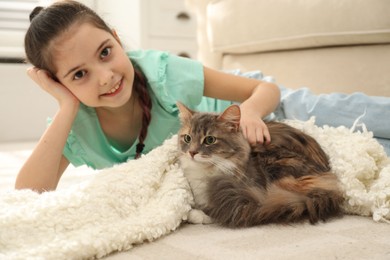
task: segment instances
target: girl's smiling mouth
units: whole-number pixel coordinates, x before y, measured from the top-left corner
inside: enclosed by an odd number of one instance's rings
[[[113,96],[117,94],[122,90],[123,86],[123,77],[119,82],[106,93],[101,95],[102,96]]]

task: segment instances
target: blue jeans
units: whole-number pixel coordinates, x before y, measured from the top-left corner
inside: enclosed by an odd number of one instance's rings
[[[302,88],[294,90],[279,86],[281,93],[281,103],[274,113],[274,117],[279,120],[284,119],[294,119],[306,121],[314,116],[316,125],[320,126],[327,125],[335,127],[344,126],[350,128],[355,125],[364,124],[369,131],[373,132],[374,136],[385,149],[386,153],[390,156],[390,97],[369,96],[359,92],[348,94],[336,93],[315,95],[307,88]],[[260,71],[255,71],[244,73],[237,70],[232,72],[234,74],[266,81],[275,81],[270,77],[264,77]]]
[[[291,119],[306,120],[315,115],[316,125],[320,126],[327,125],[335,127],[343,125],[349,128],[355,125],[364,124],[369,131],[373,132],[374,137],[383,145],[388,155],[390,155],[390,98],[386,97],[369,96],[358,92],[350,94],[335,93],[315,95],[307,88],[303,88],[295,90],[280,87],[281,91],[281,103],[279,107],[275,112],[276,119]]]

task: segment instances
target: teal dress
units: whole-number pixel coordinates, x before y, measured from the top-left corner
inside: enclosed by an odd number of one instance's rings
[[[163,141],[177,133],[180,124],[176,102],[180,101],[189,107],[201,111],[212,111],[219,112],[223,110],[233,102],[203,97],[204,87],[204,82],[203,67],[201,63],[193,60],[172,55],[166,52],[150,50],[128,51],[128,55],[133,65],[141,70],[147,79],[148,83],[148,90],[152,101],[151,120],[148,130],[148,134],[145,140],[144,154],[163,143]],[[126,151],[120,151],[111,145],[101,128],[95,109],[81,104],[65,146],[63,153],[73,166],[87,165],[95,169],[100,169],[112,166],[115,164],[121,163],[133,158],[136,153],[136,147],[137,141]]]

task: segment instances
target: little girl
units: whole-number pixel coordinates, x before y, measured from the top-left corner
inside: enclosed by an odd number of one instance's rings
[[[206,111],[221,111],[233,102],[239,102],[242,111],[241,128],[250,143],[270,142],[270,135],[262,119],[270,113],[278,106],[280,98],[279,88],[273,84],[254,79],[227,74],[204,67],[196,61],[153,50],[124,52],[118,37],[96,13],[87,7],[75,1],[61,1],[46,8],[36,7],[30,16],[31,25],[25,37],[25,49],[28,61],[35,66],[28,70],[28,75],[43,89],[55,98],[59,105],[58,111],[32,153],[21,169],[17,177],[15,187],[19,189],[29,188],[40,192],[55,189],[63,173],[70,163],[76,166],[85,164],[95,169],[100,169],[135,158],[162,144],[165,139],[175,134],[179,128],[178,110],[175,103],[179,101],[191,108]]]

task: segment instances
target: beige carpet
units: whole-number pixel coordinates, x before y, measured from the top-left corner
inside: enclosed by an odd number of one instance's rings
[[[390,225],[383,223],[375,223],[372,219],[358,216],[347,216],[341,219],[336,219],[330,222],[316,225],[302,224],[291,226],[271,225],[246,229],[232,230],[213,225],[207,226],[185,224],[175,232],[153,242],[140,245],[127,252],[116,253],[106,258],[110,260],[129,259],[184,259],[188,260],[197,259],[232,259],[236,260],[243,259],[359,259],[390,259]]]

